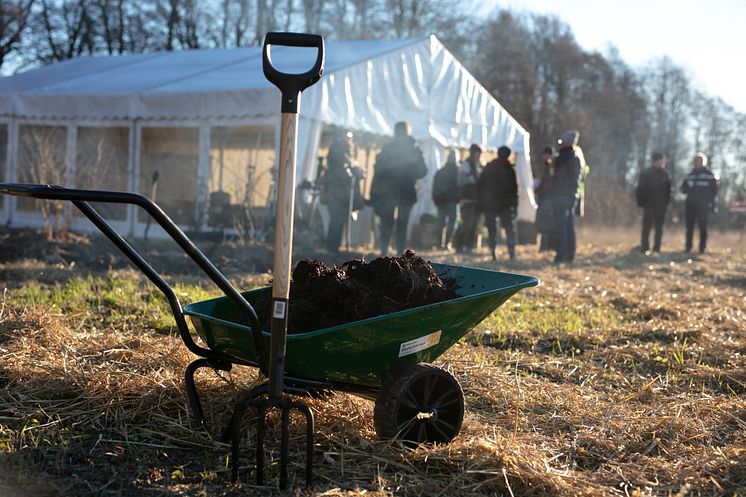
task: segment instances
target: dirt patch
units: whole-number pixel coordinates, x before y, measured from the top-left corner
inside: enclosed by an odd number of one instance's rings
[[[298,263],[292,275],[288,333],[301,333],[338,325],[456,298],[456,280],[439,278],[429,263],[410,250],[400,257],[383,257],[367,262],[361,258],[345,262],[340,266],[328,267],[324,262],[317,260],[303,260]],[[267,294],[257,305],[257,310],[263,330],[269,328],[271,312],[271,294]]]

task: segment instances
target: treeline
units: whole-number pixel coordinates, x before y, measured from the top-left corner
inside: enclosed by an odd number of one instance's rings
[[[268,30],[295,30],[319,33],[332,40],[414,37],[434,33],[532,135],[532,150],[539,152],[564,130],[572,127],[581,131],[581,145],[592,168],[588,188],[587,211],[591,220],[610,223],[626,220],[636,215],[630,188],[655,149],[669,156],[669,168],[677,185],[690,167],[691,156],[700,149],[709,155],[713,170],[721,176],[721,206],[746,189],[746,142],[746,114],[736,112],[719,98],[701,92],[685,69],[664,56],[639,69],[628,66],[612,48],[605,53],[587,52],[578,45],[569,26],[558,17],[499,9],[487,17],[476,16],[479,1],[467,6],[458,0],[0,0],[0,69],[6,72],[90,54],[117,54],[147,51],[258,45]]]

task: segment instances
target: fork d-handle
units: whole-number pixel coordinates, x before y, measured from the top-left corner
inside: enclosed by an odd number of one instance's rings
[[[263,49],[263,68],[266,78],[281,90],[282,98],[278,188],[275,233],[272,300],[272,310],[269,375],[269,394],[271,398],[280,399],[283,391],[290,288],[290,269],[292,257],[293,225],[296,174],[295,161],[297,145],[297,130],[300,95],[304,89],[318,81],[323,71],[324,57],[324,46],[323,39],[317,35],[290,33],[268,33],[265,38]],[[289,74],[278,71],[272,64],[270,49],[271,44],[298,47],[316,47],[318,51],[315,63],[311,70],[300,74]]]
[[[214,361],[225,363],[242,363],[234,358],[199,346],[192,339],[179,301],[173,290],[168,284],[136,250],[111,227],[88,202],[95,202],[129,204],[136,205],[144,209],[169,235],[242,312],[248,318],[251,328],[259,366],[262,371],[268,372],[263,353],[260,327],[256,313],[252,306],[170,218],[154,202],[139,194],[127,192],[73,189],[54,185],[0,183],[0,194],[5,194],[49,200],[70,200],[122,253],[158,287],[168,300],[182,339],[189,350],[198,355]]]
[[[263,48],[263,70],[266,78],[282,91],[282,113],[297,113],[300,107],[300,95],[303,90],[317,82],[320,78],[323,72],[325,52],[323,39],[320,35],[280,32],[269,32],[265,37]],[[317,58],[312,68],[304,73],[290,74],[279,71],[272,64],[270,45],[296,47],[317,48]]]

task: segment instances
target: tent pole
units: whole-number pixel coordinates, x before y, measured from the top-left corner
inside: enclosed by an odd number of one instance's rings
[[[199,134],[198,141],[199,143],[196,185],[196,202],[194,215],[195,223],[198,231],[206,229],[206,216],[209,185],[210,169],[211,128],[208,122],[202,122],[199,126]]]
[[[77,125],[73,123],[69,123],[66,127],[66,144],[65,167],[65,185],[71,187],[75,187],[76,175],[77,168],[76,164],[77,156],[77,143],[78,129]],[[69,202],[65,202],[63,208],[62,220],[64,231],[68,230],[72,221],[72,206]]]
[[[7,125],[7,139],[5,180],[9,182],[17,182],[17,165],[19,142],[19,126],[17,121],[14,117]],[[3,221],[7,224],[12,223],[13,216],[16,204],[16,196],[5,195],[3,207],[5,215]]]
[[[139,182],[141,155],[141,132],[142,128],[139,119],[135,118],[131,123],[129,133],[129,148],[130,152],[128,160],[128,175],[129,183],[128,190],[131,192],[139,192]],[[134,236],[137,223],[137,210],[135,205],[127,205],[127,216],[128,232],[129,236]]]

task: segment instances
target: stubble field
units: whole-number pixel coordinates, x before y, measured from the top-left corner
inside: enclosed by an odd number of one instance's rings
[[[655,496],[746,495],[746,243],[736,234],[712,233],[709,253],[695,256],[679,252],[681,234],[670,228],[661,255],[647,256],[635,252],[636,231],[582,229],[577,263],[557,268],[533,247],[519,247],[517,262],[491,261],[485,252],[464,258],[441,252],[421,252],[426,259],[536,275],[542,285],[520,292],[480,324],[437,362],[455,374],[464,389],[467,410],[461,434],[449,445],[407,450],[398,444],[376,440],[370,401],[338,392],[325,400],[308,400],[316,418],[315,485],[309,490],[302,485],[302,458],[293,461],[289,495],[420,495],[425,496],[520,495],[582,495]],[[161,294],[139,273],[131,269],[103,242],[74,236],[52,246],[28,233],[0,232],[0,475],[0,496],[78,495],[267,495],[279,493],[275,487],[254,487],[246,438],[240,486],[229,485],[229,447],[218,440],[232,404],[258,378],[252,368],[235,368],[231,374],[199,373],[197,386],[203,396],[210,429],[194,430],[182,384],[183,370],[193,358],[175,334],[175,325]],[[266,283],[271,276],[262,271],[267,248],[209,245],[205,251],[243,290]],[[186,266],[179,255],[147,250],[162,265],[183,302],[202,300],[219,294]]]

